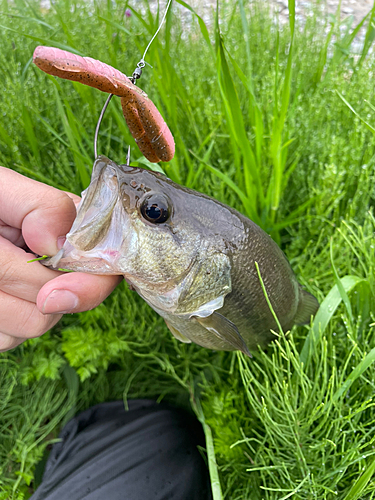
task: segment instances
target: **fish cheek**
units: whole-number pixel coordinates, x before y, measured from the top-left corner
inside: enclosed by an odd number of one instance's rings
[[[89,251],[96,247],[105,237],[110,229],[113,211],[116,203],[116,198],[114,197],[111,202],[100,211],[99,207],[92,203],[94,210],[94,217],[84,219],[91,207],[88,203],[86,207],[83,205],[81,206],[75,222],[70,233],[67,236],[68,241],[77,249],[83,251]]]
[[[222,253],[211,253],[208,251],[200,253],[197,257],[190,273],[182,284],[179,302],[178,314],[199,312],[202,308],[205,310],[206,304],[222,296],[225,296],[230,293],[232,289],[231,278],[231,265],[228,256]]]
[[[78,231],[74,236],[68,237],[69,242],[79,250],[84,251],[89,251],[96,247],[102,240],[106,235],[110,227],[111,223],[111,213],[110,215],[104,219],[100,225],[96,227],[94,231],[90,228],[85,229],[87,230]]]

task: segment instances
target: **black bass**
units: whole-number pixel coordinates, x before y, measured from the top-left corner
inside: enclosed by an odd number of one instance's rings
[[[119,165],[101,155],[95,162],[90,185],[83,193],[76,217],[63,248],[53,257],[43,263],[51,267],[100,274],[122,274],[129,284],[166,322],[173,335],[182,342],[194,342],[204,347],[219,350],[240,350],[246,354],[258,345],[264,345],[275,337],[271,330],[277,331],[277,326],[264,295],[255,264],[257,262],[270,301],[284,331],[290,330],[294,324],[307,324],[320,306],[314,296],[302,289],[281,249],[261,228],[237,211],[203,194],[181,186],[159,173],[124,165]]]

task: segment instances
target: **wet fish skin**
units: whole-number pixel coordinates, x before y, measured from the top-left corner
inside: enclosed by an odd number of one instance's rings
[[[102,155],[95,162],[90,186],[84,193],[76,218],[65,244],[58,254],[45,263],[50,266],[99,274],[122,274],[127,281],[166,322],[174,336],[184,342],[194,342],[204,347],[221,350],[241,350],[247,354],[259,344],[265,346],[274,336],[271,330],[277,331],[277,325],[266,301],[255,265],[257,261],[270,301],[284,331],[288,330],[295,324],[308,323],[319,307],[315,298],[301,288],[282,250],[261,228],[237,211],[203,194],[178,185],[161,174],[142,169],[117,164]],[[168,219],[162,223],[154,223],[145,219],[144,209],[154,201],[169,208]]]

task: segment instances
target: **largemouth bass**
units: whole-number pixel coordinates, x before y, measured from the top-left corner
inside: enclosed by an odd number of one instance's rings
[[[51,267],[100,274],[122,274],[128,283],[166,322],[173,335],[182,342],[194,342],[204,347],[219,350],[240,350],[247,354],[258,345],[264,345],[274,337],[277,325],[266,300],[255,264],[257,262],[270,301],[284,331],[288,330],[295,324],[307,324],[320,306],[314,296],[302,289],[281,249],[261,228],[237,211],[205,195],[177,184],[162,174],[125,165],[119,165],[101,155],[95,162],[89,187],[83,192],[77,215],[63,248],[53,257],[43,263]]]

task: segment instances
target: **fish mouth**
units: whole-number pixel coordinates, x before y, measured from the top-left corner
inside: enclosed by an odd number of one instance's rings
[[[66,240],[60,251],[54,256],[42,262],[46,266],[57,269],[88,272],[98,274],[122,274],[117,265],[120,258],[126,237],[130,229],[130,219],[121,201],[118,175],[121,168],[115,163],[104,156],[99,156],[94,163],[90,185],[82,194],[82,198],[77,208],[77,214],[70,231],[66,236]]]

